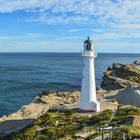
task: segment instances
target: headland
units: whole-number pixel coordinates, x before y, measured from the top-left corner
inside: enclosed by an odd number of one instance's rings
[[[109,132],[114,132],[112,137],[116,138],[116,133],[119,133],[120,137],[125,134],[127,138],[133,138],[140,137],[140,131],[139,133],[140,125],[140,71],[135,64],[125,64],[127,65],[119,64],[113,64],[111,68],[110,66],[104,73],[103,79],[101,83],[101,87],[97,89],[97,99],[101,105],[101,113],[90,112],[92,113],[84,113],[79,110],[79,101],[80,93],[79,91],[65,92],[58,92],[44,91],[33,99],[33,101],[29,104],[22,106],[17,112],[13,113],[8,116],[4,116],[0,118],[0,131],[1,139],[21,140],[29,136],[29,140],[32,139],[38,140],[42,138],[43,139],[68,139],[81,138],[86,139],[95,138],[101,138],[101,130],[106,127],[112,127],[115,129],[109,129]],[[109,133],[107,133],[105,137],[109,137]],[[88,129],[85,132],[84,129]]]

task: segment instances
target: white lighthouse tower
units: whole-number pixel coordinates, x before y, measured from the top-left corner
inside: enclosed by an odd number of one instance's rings
[[[100,110],[100,103],[97,101],[96,96],[96,89],[95,78],[94,63],[95,53],[92,47],[92,42],[89,37],[88,38],[84,43],[84,49],[82,54],[83,60],[83,73],[81,89],[80,100],[80,109],[85,112],[93,112],[91,111],[99,112]]]

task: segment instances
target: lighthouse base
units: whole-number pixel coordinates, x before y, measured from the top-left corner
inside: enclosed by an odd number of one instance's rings
[[[96,112],[95,110],[84,110],[80,109],[80,112],[85,113]]]
[[[100,110],[100,103],[97,101],[92,101],[90,102],[88,108],[85,104],[85,107],[84,105],[80,105],[80,108],[81,112],[99,112]]]

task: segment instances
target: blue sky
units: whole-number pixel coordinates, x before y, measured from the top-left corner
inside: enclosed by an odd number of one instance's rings
[[[97,52],[140,53],[140,15],[139,17],[140,9],[140,0],[0,0],[0,52],[80,52],[83,46],[83,43],[87,36],[91,36],[94,42],[94,47]]]

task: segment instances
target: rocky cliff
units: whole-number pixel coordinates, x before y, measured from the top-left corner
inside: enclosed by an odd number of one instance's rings
[[[140,71],[135,65],[131,64],[125,64],[127,65],[120,64],[116,63],[118,64],[113,64],[113,66],[108,68],[104,73],[103,80],[101,83],[101,88],[108,90],[122,89],[126,87],[131,85],[132,86],[139,86],[140,84]]]
[[[117,101],[120,104],[133,105],[139,107],[140,107],[140,70],[135,66],[137,65],[131,64],[125,64],[127,65],[119,64],[113,64],[113,66],[108,68],[104,74],[103,80],[101,83],[101,88],[104,88],[102,89],[107,90],[107,94],[103,97],[109,99],[113,99]],[[109,92],[113,90],[114,94],[111,92]]]
[[[48,110],[53,109],[58,110],[73,109],[77,111],[79,111],[79,103],[80,93],[79,91],[67,92],[50,92],[44,91],[43,93],[35,97],[33,101],[30,104],[22,106],[17,112],[13,113],[8,116],[4,116],[0,118],[0,134],[5,135],[13,132],[17,132],[26,126],[32,123],[39,117],[47,112]],[[98,95],[97,96],[99,101],[101,105],[101,109],[102,111],[106,109],[111,109],[113,110],[117,108],[118,104],[117,102],[112,102],[112,100],[104,100],[102,97],[104,92],[103,90],[99,90],[97,91]]]

